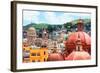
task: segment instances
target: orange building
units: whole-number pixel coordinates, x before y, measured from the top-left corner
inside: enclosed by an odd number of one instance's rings
[[[42,62],[47,61],[48,55],[48,49],[46,48],[42,48],[38,49],[30,50],[30,62]]]
[[[24,63],[31,62],[42,62],[47,61],[48,55],[48,49],[46,48],[38,48],[34,49],[27,47],[23,47],[23,61]]]

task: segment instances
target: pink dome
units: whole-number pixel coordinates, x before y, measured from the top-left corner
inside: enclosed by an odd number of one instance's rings
[[[83,51],[73,51],[69,56],[64,59],[67,60],[86,60],[91,59],[91,57],[87,52]]]
[[[81,31],[77,31],[79,32],[76,32],[70,35],[67,41],[68,45],[70,43],[71,44],[75,44],[78,38],[78,36],[81,37],[81,41],[82,43],[87,45],[91,45],[91,40],[90,36],[86,33]]]
[[[78,35],[80,37],[83,48],[83,50],[84,50],[90,53],[91,51],[90,52],[91,44],[91,40],[90,36],[86,33],[82,31],[77,31],[79,32],[72,33],[66,41],[65,46],[66,46],[68,51],[71,52],[76,48],[76,42],[78,38]]]
[[[76,49],[76,42],[78,39],[79,37],[80,39],[81,44],[82,42],[81,46],[82,44],[82,49],[90,53],[91,53],[91,38],[88,34],[83,31],[84,27],[83,20],[81,19],[80,18],[77,24],[77,28],[78,28],[77,32],[71,34],[68,38],[65,43],[66,48],[69,54],[74,50]]]
[[[52,53],[48,55],[48,61],[59,61],[64,60],[64,57],[59,53]]]

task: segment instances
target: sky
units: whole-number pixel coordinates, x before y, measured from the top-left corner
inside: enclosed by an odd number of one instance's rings
[[[31,23],[41,23],[54,24],[52,25],[56,24],[54,25],[59,24],[63,24],[67,22],[69,22],[76,19],[80,19],[81,18],[82,19],[89,18],[87,19],[91,18],[91,14],[87,13],[81,13],[77,12],[79,13],[73,12],[60,12],[56,11],[58,12],[52,11],[25,11],[24,9],[23,14],[23,26],[25,26]]]

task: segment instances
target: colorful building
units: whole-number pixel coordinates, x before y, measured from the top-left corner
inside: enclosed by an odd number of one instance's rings
[[[32,48],[28,47],[23,47],[23,62],[26,63],[30,62],[30,49]]]
[[[31,48],[27,47],[23,47],[23,62],[26,62],[24,63],[29,62],[42,62],[47,61],[48,55],[48,49],[46,48],[34,48],[34,49],[30,47]]]
[[[46,48],[41,48],[39,49],[33,49],[35,50],[31,49],[30,52],[30,62],[42,62],[47,61],[48,55],[48,49]]]

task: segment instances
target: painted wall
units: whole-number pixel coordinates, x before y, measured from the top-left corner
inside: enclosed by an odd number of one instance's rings
[[[10,70],[10,7],[11,9],[10,5],[10,1],[12,0],[0,0],[0,73],[12,73]],[[86,72],[95,73],[99,73],[100,71],[100,64],[99,67],[85,68],[69,69],[56,70],[44,71],[38,71],[34,72],[35,73],[42,73],[40,72],[47,73],[58,73],[56,72],[61,73],[88,73]],[[75,4],[90,5],[98,5],[99,8],[98,9],[100,8],[100,0],[31,0],[29,1],[33,1],[48,2],[60,3]],[[100,46],[98,46],[98,50],[99,56],[100,56]],[[98,43],[100,43],[100,38],[98,38]],[[98,37],[100,37],[100,33],[98,33]],[[100,63],[100,57],[99,58],[99,65]],[[33,72],[25,72],[28,73],[33,73]],[[99,29],[100,25],[98,25],[98,27]],[[100,22],[99,20],[98,24],[100,23]],[[100,18],[99,16],[98,21]],[[100,14],[97,15],[100,16]],[[100,29],[97,30],[100,31]],[[100,9],[99,11],[98,14],[100,11]],[[22,71],[21,73],[23,73]]]

